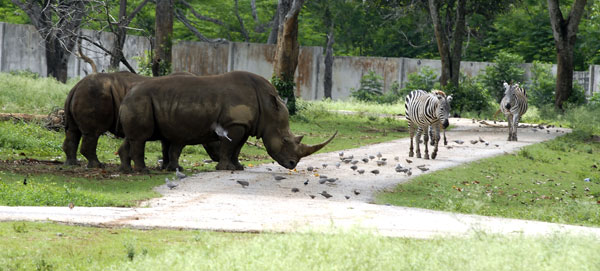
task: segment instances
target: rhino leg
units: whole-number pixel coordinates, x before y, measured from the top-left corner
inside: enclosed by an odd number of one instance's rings
[[[219,141],[216,141],[205,144],[203,144],[203,146],[211,159],[212,160],[216,162],[220,161],[219,160],[219,153],[220,147],[221,145]]]
[[[88,160],[87,168],[102,168],[103,166],[98,159],[96,152],[97,143],[98,143],[99,134],[83,134],[81,146],[80,151],[84,157]]]
[[[227,127],[231,141],[223,137],[220,142],[219,157],[219,162],[216,167],[217,170],[243,170],[243,166],[239,162],[238,157],[241,149],[246,141],[248,137],[245,127],[238,125],[230,127]]]
[[[121,146],[118,151],[119,156],[121,161],[121,165],[119,169],[122,172],[126,173],[130,173],[132,170],[131,165],[130,144],[128,139],[126,138],[123,142]]]
[[[134,170],[145,174],[149,173],[149,171],[145,164],[144,158],[145,150],[145,145],[146,141],[144,140],[130,140],[130,153],[131,157],[134,162]]]
[[[77,129],[72,128],[65,131],[65,139],[62,148],[66,155],[65,165],[78,165],[77,158],[77,151],[80,139],[81,139],[81,132]]]
[[[178,164],[178,160],[183,149],[185,145],[177,144],[170,144],[170,146],[168,154],[169,158],[169,162],[166,168],[169,171],[175,171],[176,169],[183,170],[183,168]]]
[[[163,161],[161,165],[161,169],[166,169],[168,164],[170,163],[169,155],[169,151],[171,144],[169,141],[165,140],[161,140],[162,150],[162,159]]]

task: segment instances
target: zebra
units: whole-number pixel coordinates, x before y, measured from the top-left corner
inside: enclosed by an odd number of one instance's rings
[[[508,141],[517,141],[517,131],[518,123],[522,115],[524,115],[527,110],[528,106],[527,101],[527,96],[525,90],[517,84],[508,85],[510,84],[504,82],[505,93],[500,105],[500,109],[504,114],[507,118],[508,124],[508,133],[509,131]]]
[[[442,96],[446,97],[446,93],[443,91],[434,89],[430,91],[430,93],[435,94],[444,95]],[[447,141],[446,134],[445,133],[446,129],[442,127],[439,128],[441,129],[443,134],[444,143],[445,147],[447,145]],[[430,127],[429,125],[428,133],[429,131],[429,136],[430,138],[434,138],[433,134],[434,130],[431,125]],[[430,144],[432,145],[430,146],[434,146],[435,142],[434,140],[431,140]],[[450,96],[450,101],[452,98],[450,94]]]
[[[406,96],[405,106],[406,112],[406,118],[408,122],[409,130],[409,135],[411,140],[409,153],[409,157],[413,157],[413,138],[416,130],[417,134],[415,138],[417,158],[421,158],[421,154],[419,144],[421,134],[424,134],[424,141],[425,149],[424,158],[429,160],[428,145],[429,136],[426,130],[431,126],[435,132],[432,139],[435,143],[431,158],[435,159],[437,155],[438,145],[440,138],[440,128],[447,128],[449,124],[448,119],[449,116],[451,96],[447,97],[444,95],[428,93],[422,90],[414,90]]]

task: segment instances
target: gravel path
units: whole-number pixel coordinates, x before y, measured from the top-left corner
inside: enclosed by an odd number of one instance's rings
[[[458,214],[413,208],[376,205],[371,203],[376,192],[391,188],[400,183],[408,181],[410,177],[405,173],[398,173],[394,169],[398,163],[411,168],[412,177],[423,174],[416,166],[425,165],[429,172],[455,166],[488,157],[516,151],[523,146],[554,138],[570,131],[562,128],[539,129],[525,128],[519,129],[519,142],[507,142],[507,129],[481,124],[468,119],[450,119],[455,128],[447,132],[449,142],[448,147],[441,146],[436,160],[411,158],[412,163],[407,163],[409,139],[403,139],[343,151],[345,157],[354,156],[353,160],[358,160],[357,171],[351,169],[352,163],[342,163],[338,169],[335,164],[341,160],[338,152],[323,153],[307,157],[300,162],[296,171],[290,171],[276,164],[268,164],[250,168],[241,172],[219,171],[203,173],[183,179],[177,188],[170,190],[164,185],[155,189],[165,196],[141,204],[139,208],[68,207],[0,207],[0,221],[15,220],[49,220],[72,224],[114,227],[155,228],[177,228],[243,232],[286,232],[310,230],[327,231],[343,228],[365,228],[386,236],[426,238],[443,235],[463,235],[478,231],[497,233],[545,234],[565,231],[600,236],[600,228],[594,228],[521,220]],[[377,157],[365,164],[361,159],[380,152],[388,164],[377,166]],[[331,180],[324,183],[318,182],[324,174]],[[463,140],[464,144],[458,144],[453,140]],[[371,173],[372,170],[379,170],[378,174]],[[361,169],[365,170],[363,174],[357,173]],[[488,143],[479,142],[479,137]],[[238,181],[249,184],[243,186]]]

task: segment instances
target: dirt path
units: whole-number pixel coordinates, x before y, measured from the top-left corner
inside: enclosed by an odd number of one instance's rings
[[[413,177],[424,173],[415,166],[424,165],[431,171],[439,170],[476,160],[515,151],[524,146],[554,138],[570,131],[560,128],[540,129],[525,128],[519,129],[519,142],[506,142],[507,129],[492,127],[473,122],[469,119],[452,119],[451,123],[457,127],[447,133],[449,140],[448,148],[441,146],[436,160],[412,159],[412,163],[407,163],[409,140],[403,139],[344,151],[344,157],[353,155],[359,169],[364,169],[364,173],[360,174],[350,168],[351,163],[335,166],[340,160],[338,152],[317,154],[303,159],[299,164],[296,171],[289,171],[276,164],[268,164],[250,168],[242,172],[221,171],[204,173],[184,179],[176,189],[170,190],[164,185],[156,188],[164,197],[144,202],[140,208],[127,208],[77,207],[72,210],[66,207],[0,207],[0,220],[49,220],[75,224],[108,226],[179,228],[248,232],[260,232],[264,231],[285,232],[308,230],[320,230],[327,231],[333,228],[365,228],[383,235],[424,238],[440,235],[463,235],[479,230],[495,233],[545,234],[560,231],[582,232],[600,236],[600,229],[521,220],[457,214],[413,208],[375,205],[371,203],[376,192],[390,188],[409,179],[406,173],[398,173],[394,169],[398,163],[411,168]],[[376,165],[377,158],[364,163],[362,159],[380,152],[388,164],[380,166]],[[319,179],[324,175],[336,181],[320,184]],[[489,144],[478,142],[474,145],[470,141],[481,138]],[[244,187],[237,181],[246,181],[249,185]],[[332,197],[327,198],[321,194],[324,190]],[[274,176],[282,176],[286,179],[276,180]],[[453,140],[463,140],[464,144],[458,144]],[[316,168],[311,173],[308,167]],[[379,174],[370,173],[379,169]]]

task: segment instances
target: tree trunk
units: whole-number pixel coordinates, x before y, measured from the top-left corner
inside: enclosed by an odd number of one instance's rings
[[[330,29],[328,34],[327,39],[326,53],[324,62],[325,66],[324,77],[324,97],[331,99],[332,97],[332,75],[333,59],[333,55],[334,33],[334,25],[332,20],[331,22]]]
[[[440,84],[443,86],[446,86],[452,74],[451,67],[452,62],[450,56],[450,50],[448,40],[448,36],[441,21],[439,11],[439,2],[436,0],[428,0],[431,19],[432,19],[433,26],[439,53],[440,54],[441,68]]]
[[[466,0],[458,0],[456,10],[456,20],[454,28],[453,41],[451,56],[451,61],[450,76],[451,82],[457,89],[459,85],[460,69],[460,65],[462,57],[462,46],[465,33],[465,12]]]
[[[579,23],[583,14],[587,0],[575,0],[572,7],[569,15],[565,21],[559,6],[558,0],[548,0],[548,6],[550,17],[557,53],[557,73],[555,95],[555,108],[563,110],[563,104],[570,96],[572,92],[573,74],[573,55],[577,32]]]
[[[120,0],[120,6],[118,18],[118,24],[116,28],[117,29],[113,29],[115,37],[113,44],[113,46],[110,63],[110,68],[113,70],[118,70],[122,58],[124,58],[122,49],[123,49],[126,36],[126,32],[124,22],[127,16],[126,10],[127,4],[127,0]]]
[[[156,0],[156,22],[155,45],[155,51],[152,68],[153,76],[158,76],[168,74],[171,64],[171,56],[173,24],[173,0]]]
[[[281,4],[278,4],[278,7],[272,22],[272,28],[269,35],[267,42],[267,44],[276,44],[277,42],[277,38],[280,22],[279,16],[280,12],[279,13]]]
[[[67,79],[68,65],[68,60],[69,54],[67,50],[63,46],[58,39],[49,36],[45,41],[45,49],[47,69],[47,74],[55,78],[62,83],[66,83]],[[71,49],[74,47],[66,44]]]

